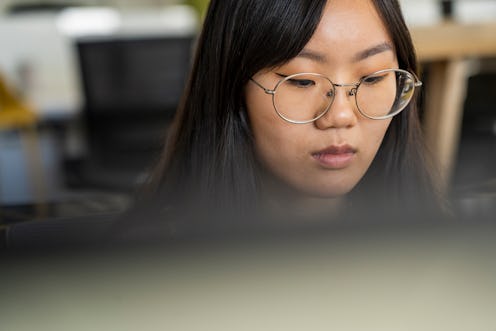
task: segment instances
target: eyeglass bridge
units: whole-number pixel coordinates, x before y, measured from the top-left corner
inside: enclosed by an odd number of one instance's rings
[[[336,88],[337,87],[353,87],[347,92],[348,96],[355,96],[360,85],[360,83],[342,84],[331,83],[333,82],[330,83]],[[334,97],[335,96],[334,93],[335,89],[331,90],[326,94],[326,95],[330,97]]]

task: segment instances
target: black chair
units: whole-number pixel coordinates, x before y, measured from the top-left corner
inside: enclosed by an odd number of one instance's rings
[[[480,73],[469,78],[468,84],[467,95],[464,106],[464,114],[457,163],[455,170],[454,177],[455,186],[459,188],[470,187],[477,190],[491,191],[496,194],[496,113],[494,107],[496,103],[496,96],[494,92],[496,89],[496,73],[492,72]]]
[[[82,115],[87,141],[88,152],[72,181],[73,184],[85,187],[104,188],[121,191],[131,191],[153,163],[160,153],[168,126],[175,112],[184,87],[190,64],[194,36],[157,36],[153,37],[88,38],[76,40],[76,46],[84,98],[84,106]]]

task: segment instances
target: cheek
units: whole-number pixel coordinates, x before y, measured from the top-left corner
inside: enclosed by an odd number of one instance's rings
[[[246,105],[252,131],[254,138],[255,148],[260,162],[263,164],[272,172],[279,175],[284,172],[284,169],[298,169],[298,165],[303,161],[305,153],[305,146],[309,145],[307,131],[308,127],[296,125],[285,121],[278,116],[274,109],[271,96],[259,92],[251,87],[247,87],[246,92]]]
[[[371,120],[366,124],[365,124],[363,129],[364,135],[364,141],[362,151],[370,160],[372,162],[382,142],[386,132],[391,122],[391,118],[387,120]]]
[[[297,140],[302,135],[298,133],[298,127],[281,119],[274,110],[271,97],[265,94],[257,93],[251,89],[247,89],[246,98],[246,102],[248,115],[255,142],[255,148],[260,159],[260,161],[266,164],[270,164],[274,162],[278,159],[282,161],[290,159],[290,153],[295,152]]]

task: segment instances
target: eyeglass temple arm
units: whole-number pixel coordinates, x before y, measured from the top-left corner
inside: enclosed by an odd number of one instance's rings
[[[421,87],[423,84],[422,80],[421,82],[420,80],[415,73],[410,73],[414,76],[415,80],[414,86],[417,87]]]
[[[264,90],[264,92],[268,94],[272,94],[272,96],[275,92],[276,91],[272,90],[266,88],[252,78],[250,78],[251,81]]]

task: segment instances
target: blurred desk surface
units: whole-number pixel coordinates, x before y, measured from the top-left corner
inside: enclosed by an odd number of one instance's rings
[[[426,98],[424,122],[424,126],[428,148],[430,149],[440,170],[442,190],[447,191],[456,158],[457,147],[459,143],[463,112],[463,106],[469,73],[469,60],[487,57],[496,57],[496,22],[475,24],[460,24],[452,22],[448,22],[431,26],[413,27],[411,31],[420,63],[429,65],[429,77],[425,88]]]
[[[480,57],[490,57],[496,55],[496,22],[492,23],[478,24],[465,25],[467,24],[446,23],[433,26],[417,27],[412,28],[411,31],[420,61],[442,61],[448,59],[473,56]]]
[[[307,224],[290,234],[284,232],[250,236],[249,231],[219,236],[165,240],[163,245],[126,245],[112,252],[111,245],[97,245],[85,252],[73,251],[69,248],[53,250],[51,254],[35,249],[11,258],[3,258],[0,279],[2,330],[64,331],[69,330],[135,330],[150,331],[163,330],[220,331],[243,330],[325,331],[329,330],[434,331],[479,331],[496,330],[494,311],[496,304],[496,230],[494,224],[478,224],[473,220],[463,226],[438,222],[405,226],[403,222],[380,227],[375,220],[364,227],[345,226],[326,229],[315,228],[313,232],[301,231]]]

